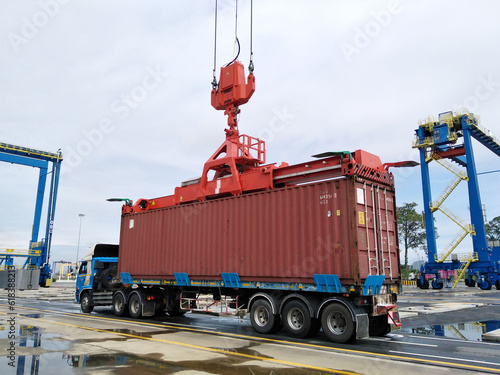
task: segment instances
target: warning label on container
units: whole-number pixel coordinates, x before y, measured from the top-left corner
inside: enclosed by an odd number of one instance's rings
[[[359,211],[358,213],[359,225],[365,225],[365,218],[364,213],[363,211]]]

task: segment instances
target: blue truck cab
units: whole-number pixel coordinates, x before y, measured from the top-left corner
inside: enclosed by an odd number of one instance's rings
[[[114,281],[117,275],[118,259],[118,245],[104,244],[96,244],[90,248],[83,258],[78,271],[76,285],[75,300],[82,305],[82,311],[88,313],[92,311],[96,301],[100,300],[106,304],[113,297]]]

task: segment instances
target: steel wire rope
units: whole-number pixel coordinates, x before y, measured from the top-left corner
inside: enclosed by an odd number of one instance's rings
[[[216,61],[217,41],[217,12],[218,4],[217,0],[215,0],[215,19],[214,24],[215,22],[214,41],[214,59],[213,74],[212,87],[214,90],[217,86],[216,73]]]

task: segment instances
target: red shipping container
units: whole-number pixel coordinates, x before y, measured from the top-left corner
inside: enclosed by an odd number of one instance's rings
[[[367,275],[386,274],[386,282],[396,282],[399,278],[399,252],[397,236],[395,193],[392,187],[353,177],[344,177],[339,179],[170,207],[122,216],[120,243],[119,272],[127,272],[137,279],[150,279],[173,280],[176,272],[186,272],[191,280],[221,280],[221,272],[237,272],[242,281],[255,281],[313,283],[313,274],[338,274],[342,285],[363,283]]]

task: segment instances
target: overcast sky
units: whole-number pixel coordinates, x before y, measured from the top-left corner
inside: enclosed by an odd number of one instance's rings
[[[203,164],[224,140],[225,116],[210,105],[214,42],[214,1],[49,0],[31,1],[3,1],[0,16],[0,142],[54,152],[61,148],[64,156],[55,220],[51,260],[76,260],[80,215],[83,214],[79,257],[95,242],[118,242],[121,204],[105,202],[110,196],[137,199],[170,195],[183,180],[201,175]],[[466,107],[482,118],[482,125],[500,137],[500,1],[342,1],[254,0],[253,43],[256,91],[248,104],[241,107],[240,132],[267,140],[267,161],[295,163],[310,160],[311,155],[327,151],[364,149],[380,156],[383,163],[418,158],[418,152],[410,147],[420,118]],[[27,248],[32,226],[38,171],[29,167],[0,163],[0,247]],[[217,70],[234,57],[234,0],[219,0]],[[398,205],[415,201],[423,209],[419,168],[395,171]],[[498,192],[499,173],[479,176],[482,198],[489,220],[500,215]],[[250,48],[249,0],[239,0],[238,35],[242,46],[239,60],[248,67]],[[499,159],[475,142],[476,167],[481,172],[500,169]],[[468,207],[465,185],[452,195],[447,207],[467,219]],[[441,249],[447,245],[459,230],[443,216],[437,218]],[[436,197],[453,176],[435,169],[433,193]],[[461,249],[468,252],[471,241],[467,239]]]

